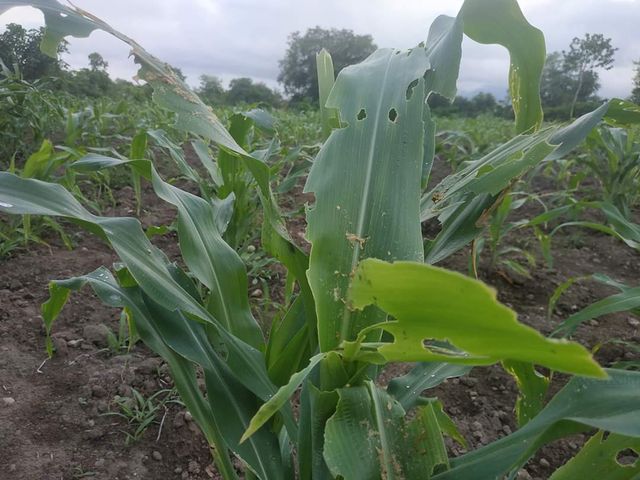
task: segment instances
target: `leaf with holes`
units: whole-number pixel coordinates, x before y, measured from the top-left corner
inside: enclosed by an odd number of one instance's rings
[[[452,271],[413,262],[390,263],[374,259],[362,261],[354,274],[349,297],[352,307],[358,309],[374,304],[394,317],[394,321],[380,323],[369,328],[381,329],[394,335],[394,343],[376,344],[375,349],[389,361],[444,361],[453,363],[485,365],[504,360],[512,360],[539,364],[558,371],[603,378],[604,372],[586,349],[577,343],[547,339],[533,329],[518,322],[514,312],[497,301],[495,292],[483,283]],[[435,340],[447,341],[464,352],[449,352],[439,347],[429,347],[424,344]],[[366,334],[366,330],[360,334],[360,340]]]
[[[585,445],[576,456],[551,475],[550,480],[572,480],[582,478],[598,478],[610,480],[636,480],[640,475],[640,462],[638,458],[640,451],[640,438],[635,438],[614,434],[610,434],[605,438],[603,431],[598,431]]]

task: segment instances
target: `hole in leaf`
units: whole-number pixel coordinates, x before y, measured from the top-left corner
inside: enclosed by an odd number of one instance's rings
[[[617,463],[621,465],[630,467],[634,467],[638,461],[639,455],[637,452],[630,448],[619,451],[616,457]]]
[[[415,88],[418,84],[418,79],[416,79],[412,81],[407,88],[406,95],[406,100],[410,100],[413,94]]]
[[[393,108],[389,110],[389,114],[388,114],[390,122],[396,123],[397,117],[398,119],[398,114],[395,108]]]
[[[357,115],[357,120],[364,120],[367,116],[365,109],[363,108],[362,110],[361,108]]]

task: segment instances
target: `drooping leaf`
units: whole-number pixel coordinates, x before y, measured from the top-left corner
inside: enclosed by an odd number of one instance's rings
[[[354,275],[349,297],[352,306],[359,309],[374,303],[397,320],[381,323],[371,328],[379,328],[392,334],[395,342],[377,346],[377,351],[389,361],[443,361],[453,363],[485,365],[504,360],[515,360],[543,365],[554,370],[577,374],[601,377],[605,374],[585,348],[576,343],[547,339],[533,329],[518,322],[514,312],[496,300],[496,293],[483,283],[458,273],[423,264],[408,262],[389,263],[374,259],[368,259],[360,263]],[[467,354],[458,354],[427,346],[424,342],[433,340],[447,341]]]
[[[538,129],[542,122],[543,115],[540,96],[540,83],[546,56],[546,50],[544,36],[540,30],[529,24],[515,0],[466,0],[460,12],[464,25],[464,33],[477,42],[487,44],[500,44],[509,50],[510,57],[509,88],[516,119],[516,129],[519,134],[532,129]]]

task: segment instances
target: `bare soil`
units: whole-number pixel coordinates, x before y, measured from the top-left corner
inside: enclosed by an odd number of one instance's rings
[[[134,388],[146,397],[172,385],[165,365],[140,343],[127,353],[114,355],[96,332],[102,324],[117,332],[118,312],[104,306],[88,291],[74,295],[53,329],[57,354],[48,361],[44,346],[44,331],[38,305],[47,299],[47,282],[92,271],[100,265],[111,265],[116,259],[108,247],[95,238],[70,227],[77,245],[74,251],[67,251],[56,237],[49,238],[50,246],[35,246],[0,261],[0,457],[0,480],[66,480],[85,478],[100,480],[165,479],[217,479],[205,441],[179,404],[171,403],[160,409],[156,419],[139,441],[125,446],[125,432],[133,432],[125,419],[105,413],[118,411],[115,396],[130,396]],[[640,255],[612,237],[597,233],[566,229],[554,239],[555,268],[547,270],[541,262],[529,279],[498,271],[491,271],[481,262],[479,276],[498,290],[501,301],[517,310],[520,320],[548,334],[562,318],[613,292],[593,282],[577,284],[562,297],[551,319],[546,318],[547,301],[556,287],[569,278],[599,272],[635,286],[640,278]],[[513,412],[517,391],[514,381],[498,366],[474,369],[468,377],[449,381],[428,394],[441,398],[448,413],[453,417],[471,450],[516,430]],[[640,343],[640,330],[630,313],[605,316],[580,328],[575,338],[591,349],[613,338]],[[573,456],[584,441],[583,435],[550,444],[531,460],[519,478],[548,478],[550,472]],[[144,202],[147,207],[142,216],[146,225],[169,224],[174,214],[147,191]],[[620,345],[604,344],[595,355],[604,366],[619,360],[640,360]],[[117,208],[105,214],[115,215],[132,214],[132,196],[129,188],[119,192]],[[443,266],[466,273],[469,266],[467,249],[448,259]],[[175,235],[170,234],[155,240],[175,259],[178,254]],[[532,234],[525,232],[510,241],[535,248]],[[290,225],[294,239],[299,239],[305,222],[294,219]],[[384,374],[386,378],[407,369],[391,366]],[[557,391],[566,379],[556,376],[552,391]],[[452,455],[464,452],[461,446],[449,443]]]

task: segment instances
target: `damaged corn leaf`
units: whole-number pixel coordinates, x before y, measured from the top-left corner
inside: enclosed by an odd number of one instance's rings
[[[570,480],[582,478],[600,478],[610,480],[634,480],[640,477],[640,462],[638,458],[640,454],[640,438],[633,438],[615,434],[611,434],[606,437],[603,431],[598,431],[585,445],[576,456],[551,475],[550,480]]]
[[[481,282],[452,271],[414,262],[389,263],[371,258],[362,262],[354,274],[350,292],[350,302],[354,308],[359,309],[374,304],[397,319],[368,328],[379,328],[394,335],[394,342],[375,346],[377,350],[388,361],[443,361],[454,363],[486,365],[505,360],[514,360],[542,365],[557,371],[599,377],[605,376],[604,372],[586,349],[577,343],[547,339],[533,329],[518,322],[514,312],[497,301],[495,291]],[[427,342],[446,341],[466,353],[452,352],[436,346],[430,348]]]

